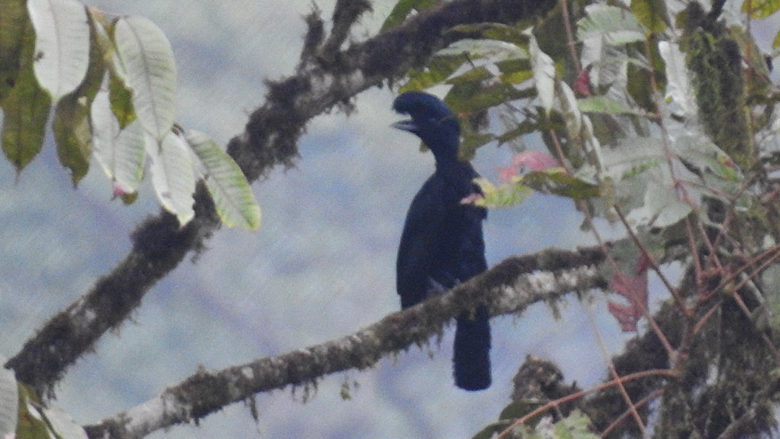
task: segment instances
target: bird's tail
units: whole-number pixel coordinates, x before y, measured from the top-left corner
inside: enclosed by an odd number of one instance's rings
[[[491,383],[491,371],[489,354],[491,339],[488,315],[486,307],[479,307],[474,314],[468,313],[457,317],[457,324],[455,336],[453,361],[454,365],[454,375],[456,386],[466,390],[481,390],[489,387]]]

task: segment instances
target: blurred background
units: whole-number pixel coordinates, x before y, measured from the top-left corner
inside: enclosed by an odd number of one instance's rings
[[[278,169],[252,187],[264,213],[261,228],[255,232],[222,228],[207,243],[208,249],[195,261],[188,260],[152,289],[131,321],[101,339],[95,350],[71,368],[59,386],[55,403],[82,424],[93,423],[143,402],[195,372],[199,366],[216,369],[312,345],[351,333],[400,308],[394,285],[395,255],[409,201],[433,169],[433,156],[419,152],[417,138],[388,126],[401,118],[389,109],[396,92],[384,86],[364,92],[355,99],[356,111],[348,117],[336,111],[313,119],[299,145],[301,158],[293,169]],[[509,400],[511,379],[527,354],[557,361],[568,380],[587,387],[606,376],[598,336],[610,352],[617,352],[627,338],[606,311],[605,300],[599,296],[586,305],[571,299],[562,308],[558,321],[546,305],[535,306],[522,315],[493,319],[493,386],[484,392],[470,393],[455,389],[451,376],[452,327],[438,341],[383,360],[373,369],[329,376],[321,381],[313,394],[290,388],[257,396],[258,423],[241,403],[203,419],[200,426],[180,426],[152,435],[156,438],[287,437],[349,438],[354,437],[469,437],[494,420]],[[129,234],[140,221],[160,208],[147,181],[137,202],[129,207],[112,198],[111,184],[96,164],[77,189],[72,187],[67,171],[58,164],[50,132],[43,152],[18,177],[8,161],[0,161],[0,356],[12,357],[45,320],[87,291],[97,278],[111,270],[130,248]],[[183,126],[208,132],[221,145],[242,131],[248,114],[263,102],[265,79],[280,79],[292,74],[306,29],[302,18],[315,7],[313,2],[277,0],[219,2],[197,1],[90,1],[88,5],[110,13],[146,15],[172,40],[179,76],[177,121]],[[536,195],[518,208],[491,211],[485,227],[488,264],[492,265],[511,255],[533,252],[552,246],[564,248],[594,244],[593,238],[579,229],[582,219],[566,199]],[[497,181],[498,167],[508,164],[512,151],[490,145],[479,150],[474,166],[486,177]],[[378,0],[352,35],[357,41],[375,33],[395,2]],[[329,18],[334,1],[316,0],[316,6]],[[351,399],[342,400],[341,387],[349,383]],[[589,321],[588,314],[594,315],[599,334]],[[650,295],[652,305],[664,298]],[[616,233],[603,224],[606,236]]]

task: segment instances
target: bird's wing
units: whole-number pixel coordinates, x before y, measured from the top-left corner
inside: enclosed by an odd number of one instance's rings
[[[402,308],[414,305],[425,299],[428,293],[434,286],[431,274],[437,254],[437,243],[438,233],[446,214],[446,205],[441,196],[443,182],[434,175],[429,178],[414,198],[408,211],[400,243],[397,260],[397,292],[401,296]],[[452,285],[442,285],[448,288]]]

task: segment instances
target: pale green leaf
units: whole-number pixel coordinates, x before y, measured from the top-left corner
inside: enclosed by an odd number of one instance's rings
[[[661,41],[658,45],[659,52],[665,63],[665,74],[667,79],[666,96],[667,101],[671,100],[682,110],[683,116],[691,117],[695,117],[698,112],[696,101],[691,83],[691,75],[686,66],[685,57],[677,44],[665,41]]]
[[[164,34],[151,20],[138,16],[121,17],[116,24],[114,37],[118,55],[127,75],[126,84],[132,91],[132,101],[135,112],[143,127],[159,142],[165,138],[173,125],[175,112],[176,70],[172,47]]]
[[[95,98],[91,110],[93,133],[93,154],[104,171],[113,181],[115,194],[129,194],[135,192],[143,176],[146,153],[143,130],[139,122],[134,122],[122,129],[111,110],[108,97],[106,92],[100,92]]]
[[[90,30],[85,6],[76,0],[28,0],[28,9],[36,34],[34,71],[37,78],[42,87],[48,91],[55,102],[78,87],[84,78],[89,64]]]
[[[556,439],[598,439],[599,436],[591,432],[589,426],[591,420],[579,410],[574,410],[567,416],[554,424],[554,432],[552,437]]]
[[[230,227],[238,225],[250,230],[255,230],[260,226],[261,214],[259,206],[244,175],[236,163],[207,135],[198,131],[190,130],[185,137],[199,161],[207,188],[215,204],[216,209],[223,223]]]
[[[0,438],[4,438],[8,435],[16,432],[16,428],[18,417],[18,405],[19,401],[18,392],[18,387],[14,372],[6,368],[0,367]],[[0,356],[0,364],[5,363],[5,359]]]
[[[681,135],[671,143],[670,147],[677,156],[685,160],[689,167],[692,167],[703,173],[708,173],[721,179],[733,182],[740,182],[743,178],[741,171],[732,159],[721,149],[716,145],[705,135],[691,135]]]
[[[87,439],[88,437],[84,429],[72,419],[70,415],[60,409],[54,407],[43,409],[43,414],[48,422],[52,436],[61,439]]]
[[[577,103],[576,97],[573,91],[565,82],[560,82],[558,96],[559,108],[566,124],[566,128],[570,137],[575,139],[578,138],[582,135],[583,121],[583,117]]]
[[[439,51],[438,55],[466,55],[469,59],[473,60],[481,58],[486,58],[492,61],[496,61],[508,59],[519,58],[528,56],[528,52],[524,49],[514,44],[491,39],[462,39]]]
[[[648,114],[642,109],[637,107],[633,108],[626,103],[614,100],[604,96],[591,96],[593,97],[582,98],[577,101],[577,105],[580,111],[594,113],[619,114],[633,114],[645,116]]]
[[[551,57],[543,52],[539,47],[535,38],[529,33],[530,38],[529,45],[529,50],[535,88],[539,99],[545,112],[549,113],[553,105],[556,72],[554,63]]]
[[[780,31],[778,31],[773,40],[772,47],[775,48],[780,48]]]
[[[674,224],[686,217],[693,209],[691,205],[680,200],[679,195],[672,185],[666,184],[660,184],[660,182],[652,181],[648,183],[645,199],[645,208],[650,215],[649,220],[647,224],[656,227],[666,227]]]
[[[85,78],[77,89],[60,99],[56,106],[52,125],[57,148],[57,152],[60,163],[71,171],[71,178],[75,186],[88,171],[91,152],[91,127],[89,123],[90,106],[102,83],[105,75],[105,66],[101,59],[100,50],[98,44],[92,44],[90,50],[91,61]]]
[[[180,225],[185,226],[194,216],[193,205],[194,201],[193,196],[196,180],[191,154],[185,140],[173,132],[169,132],[159,144],[147,136],[146,148],[151,160],[150,170],[152,175],[152,183],[159,200],[165,209],[177,216]]]
[[[630,213],[626,216],[633,224],[663,227],[674,224],[702,205],[704,195],[713,196],[712,192],[699,175],[691,171],[690,167],[707,168],[696,155],[690,154],[686,158],[679,155],[685,147],[689,152],[702,146],[665,146],[661,139],[639,137],[626,139],[615,148],[603,151],[604,163],[604,176],[614,183],[615,201]],[[684,195],[679,189],[684,187]],[[685,158],[687,165],[680,160]]]
[[[585,7],[587,16],[578,22],[578,26],[577,35],[579,40],[584,40],[588,38],[599,37],[603,38],[606,43],[616,45],[626,44],[645,40],[645,32],[633,14],[629,11],[615,6],[611,6],[604,4],[592,4]]]
[[[657,167],[666,162],[666,157],[664,153],[664,145],[662,140],[654,138],[641,137],[626,139],[617,148],[602,149],[602,162],[604,173],[616,181],[620,181],[624,179],[634,177],[646,171],[651,168]]]

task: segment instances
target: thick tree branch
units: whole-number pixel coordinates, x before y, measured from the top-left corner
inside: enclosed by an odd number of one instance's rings
[[[228,151],[252,182],[279,165],[291,166],[297,156],[297,142],[308,121],[315,116],[352,98],[361,91],[402,75],[411,67],[421,65],[437,50],[446,46],[456,36],[445,33],[451,26],[488,21],[508,23],[543,13],[556,5],[554,0],[459,0],[408,20],[402,25],[336,54],[331,64],[302,60],[295,75],[283,81],[270,83],[266,103],[252,114],[243,134],[229,141]],[[94,343],[108,330],[121,324],[139,304],[147,291],[181,262],[190,251],[203,249],[205,239],[220,226],[206,192],[200,188],[195,198],[196,219],[180,230],[171,216],[164,212],[142,223],[133,234],[134,248],[115,269],[97,282],[92,289],[49,321],[6,365],[16,371],[18,379],[35,388],[39,394],[51,396],[55,384],[81,355],[93,349]],[[344,13],[342,19],[354,21],[354,14]],[[334,23],[334,29],[342,32],[343,24]],[[344,37],[337,35],[330,39],[334,44]]]
[[[482,303],[487,304],[491,316],[520,313],[532,304],[556,299],[568,293],[607,285],[598,268],[605,258],[598,248],[586,248],[576,252],[549,250],[533,255],[509,258],[482,274],[455,288],[450,292],[433,298],[409,309],[391,314],[376,323],[353,334],[318,345],[216,371],[200,371],[179,384],[169,388],[153,399],[86,429],[90,438],[140,438],[154,431],[180,423],[201,419],[229,404],[250,398],[257,393],[299,384],[311,383],[326,375],[352,369],[364,369],[375,365],[383,356],[407,349],[414,344],[420,345],[439,333],[452,319]]]

